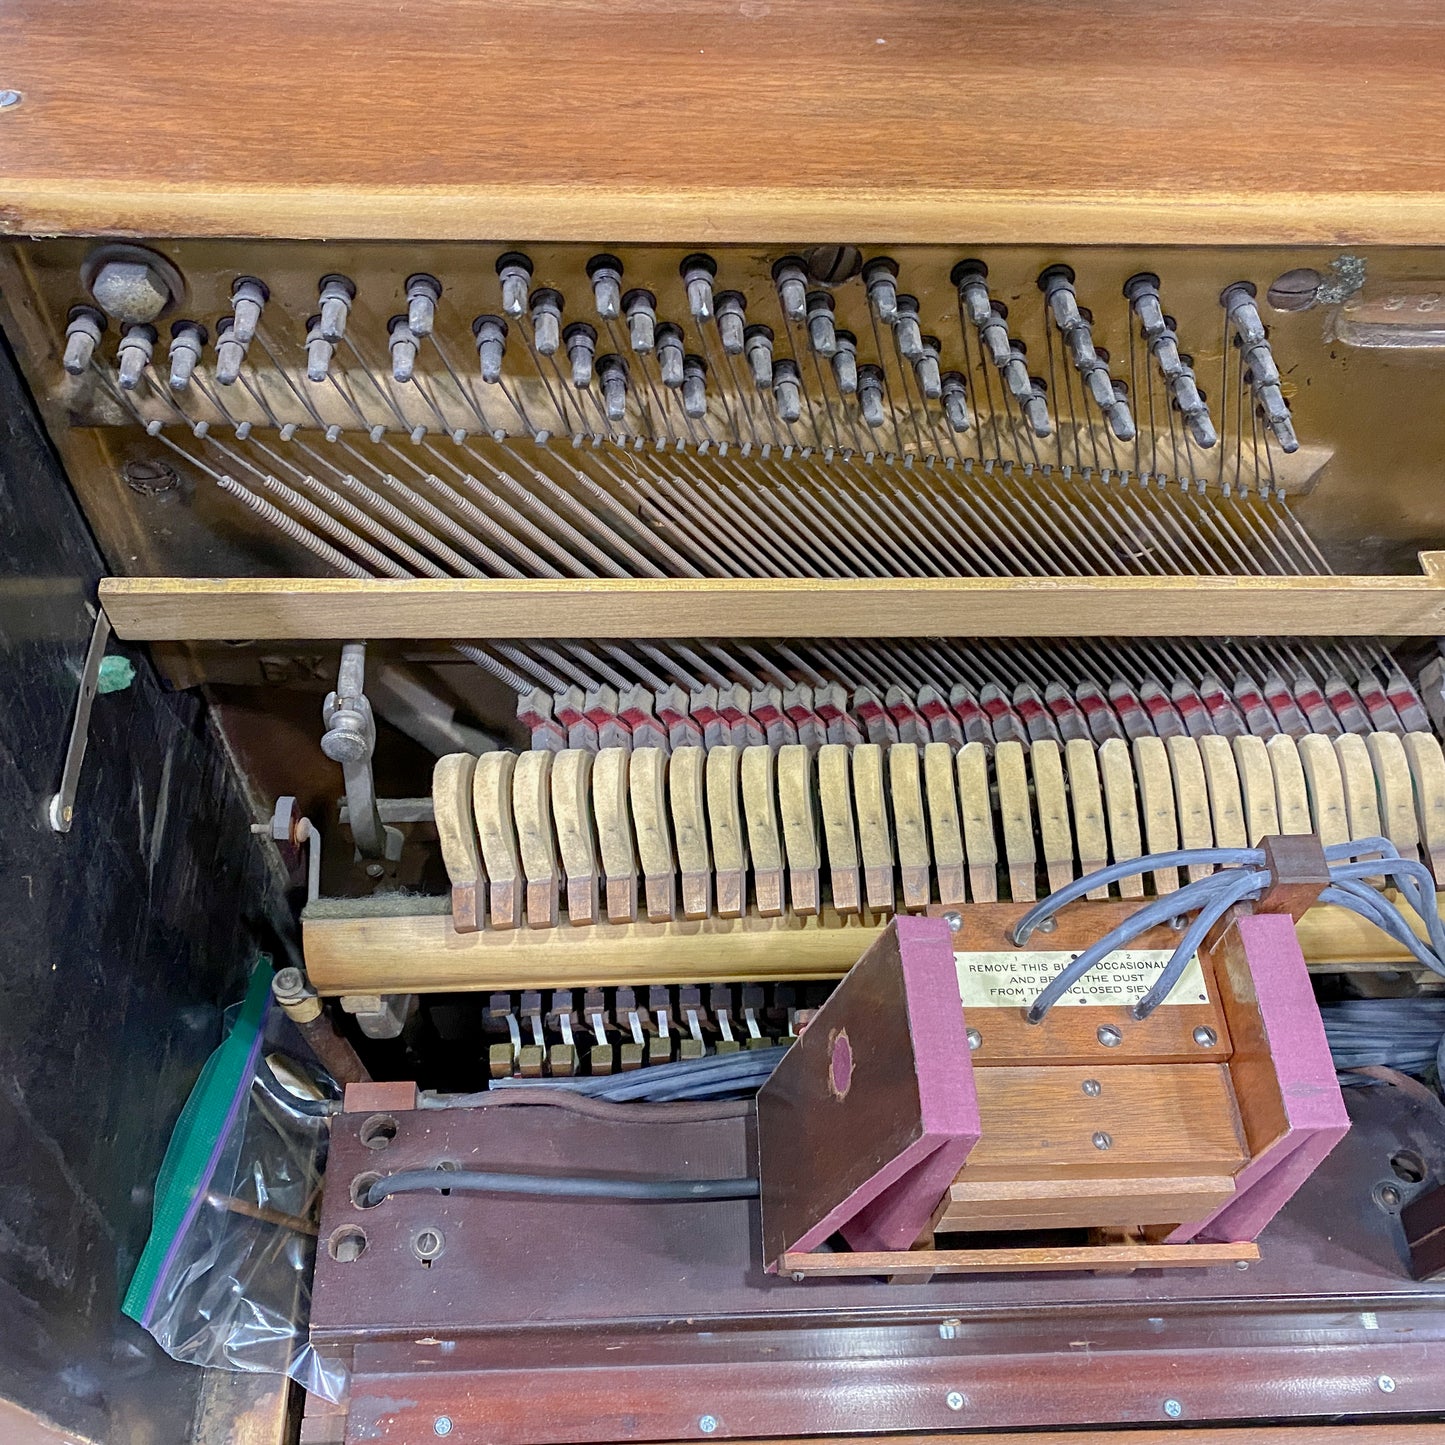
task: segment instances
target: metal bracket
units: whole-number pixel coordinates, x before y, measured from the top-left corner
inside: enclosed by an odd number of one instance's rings
[[[56,833],[69,833],[73,822],[75,801],[88,741],[88,726],[93,703],[97,692],[101,666],[111,632],[111,626],[104,609],[98,607],[89,644],[81,674],[75,713],[66,750],[59,789],[49,800],[47,813],[50,826]]]
[[[343,644],[336,689],[325,698],[322,712],[326,730],[320,745],[326,756],[342,765],[347,804],[347,815],[358,854],[364,858],[393,860],[399,859],[403,838],[398,830],[384,826],[378,808],[371,762],[375,746],[375,721],[369,701],[364,694],[366,645],[363,641]]]

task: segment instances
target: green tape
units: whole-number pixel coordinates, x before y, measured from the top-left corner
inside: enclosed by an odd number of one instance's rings
[[[122,1312],[145,1325],[147,1309],[159,1277],[165,1270],[178,1234],[186,1227],[193,1200],[206,1181],[218,1139],[230,1119],[238,1091],[250,1088],[249,1069],[251,1055],[261,1029],[270,997],[273,974],[269,958],[259,958],[231,1032],[211,1054],[176,1123],[157,1178],[151,1232],[122,1304]]]

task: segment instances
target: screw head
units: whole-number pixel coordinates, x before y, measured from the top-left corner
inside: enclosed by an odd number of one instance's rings
[[[1086,1096],[1093,1097],[1098,1097],[1102,1091],[1101,1083],[1095,1079],[1085,1079],[1081,1086],[1082,1091]]]
[[[1195,1044],[1204,1048],[1213,1047],[1218,1041],[1218,1035],[1212,1027],[1202,1025],[1195,1028],[1192,1035]]]
[[[716,1431],[719,1423],[716,1417],[710,1414],[704,1414],[699,1418],[698,1425],[699,1429],[705,1434],[710,1434]]]
[[[1377,1380],[1378,1388],[1385,1393],[1392,1393],[1396,1388],[1394,1379],[1387,1375],[1380,1375]]]
[[[959,1322],[956,1318],[944,1321],[939,1324],[938,1331],[940,1338],[948,1340],[956,1339],[958,1332]]]
[[[963,1395],[957,1391],[950,1391],[945,1398],[945,1402],[948,1408],[952,1411],[961,1411],[966,1403]]]
[[[1111,1048],[1118,1047],[1122,1042],[1122,1033],[1116,1026],[1106,1024],[1099,1027],[1096,1032],[1097,1041],[1105,1047]]]
[[[971,1051],[976,1050],[981,1046],[982,1040],[981,1033],[976,1029],[971,1027],[967,1029],[967,1038],[969,1047]]]
[[[948,910],[941,915],[951,933],[957,933],[961,930],[963,921],[960,913],[954,910]]]
[[[23,97],[21,92],[13,88],[0,89],[0,109],[13,107],[20,104]]]
[[[1112,1147],[1112,1140],[1111,1135],[1103,1131],[1098,1131],[1092,1137],[1092,1141],[1095,1148],[1101,1151],[1105,1151]]]
[[[1163,1402],[1163,1413],[1170,1418],[1176,1419],[1182,1417],[1183,1409],[1181,1402],[1176,1399],[1170,1398]]]
[[[448,1436],[453,1428],[453,1423],[450,1417],[444,1415],[438,1417],[434,1420],[433,1429],[435,1434],[440,1437]]]

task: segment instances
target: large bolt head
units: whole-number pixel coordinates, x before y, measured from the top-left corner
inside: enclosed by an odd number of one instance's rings
[[[143,262],[111,260],[104,263],[96,274],[91,286],[92,294],[98,306],[110,317],[125,324],[149,323],[158,318],[172,300],[170,288],[159,274]]]

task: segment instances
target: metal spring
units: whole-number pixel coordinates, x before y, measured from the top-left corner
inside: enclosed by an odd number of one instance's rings
[[[368,572],[321,538],[314,534],[294,518],[250,490],[230,475],[220,475],[216,481],[222,490],[235,497],[263,520],[347,577],[363,579],[371,576]]]

